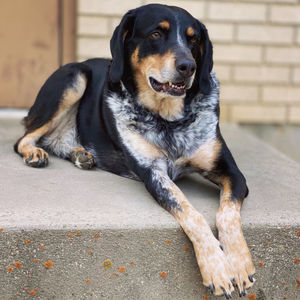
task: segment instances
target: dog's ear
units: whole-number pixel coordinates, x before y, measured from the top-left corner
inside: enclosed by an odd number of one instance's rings
[[[135,10],[130,10],[125,14],[120,23],[115,29],[112,37],[110,42],[110,46],[112,57],[112,61],[109,74],[109,77],[112,82],[115,83],[120,81],[122,77],[124,69],[124,41],[128,36],[132,36],[135,20],[136,15]]]
[[[211,89],[210,78],[210,74],[213,67],[213,48],[206,28],[203,24],[198,21],[197,20],[198,25],[200,28],[201,39],[200,44],[200,63],[198,66],[200,65],[199,78],[199,87],[201,91],[205,94],[209,94],[209,93]]]

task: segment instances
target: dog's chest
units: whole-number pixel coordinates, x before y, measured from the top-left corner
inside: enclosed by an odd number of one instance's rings
[[[116,121],[117,129],[120,135],[127,130],[134,131],[144,138],[148,142],[154,145],[163,151],[170,161],[174,162],[180,158],[188,158],[203,144],[207,141],[215,138],[218,121],[218,117],[216,113],[216,107],[218,104],[218,93],[212,93],[207,96],[200,95],[185,109],[183,118],[176,121],[167,121],[134,103],[133,99],[126,97],[122,98],[117,95],[112,95],[107,99]]]

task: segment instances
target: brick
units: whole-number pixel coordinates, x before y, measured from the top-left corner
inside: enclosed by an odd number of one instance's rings
[[[300,87],[290,86],[267,86],[263,87],[263,101],[266,102],[288,103],[300,103]]]
[[[233,26],[232,24],[212,23],[207,23],[206,21],[205,25],[208,31],[210,37],[212,41],[222,41],[220,42],[228,41],[232,41],[233,39]]]
[[[289,123],[296,124],[300,124],[300,106],[290,106],[288,110],[288,119]]]
[[[261,62],[262,60],[262,48],[258,46],[232,45],[228,45],[214,44],[214,59],[219,62]]]
[[[300,47],[267,47],[266,52],[266,61],[269,62],[273,63],[294,64],[300,64]]]
[[[185,1],[179,0],[175,1],[171,0],[165,0],[155,1],[147,0],[146,3],[147,4],[154,3],[158,3],[173,6],[177,6],[182,8],[186,10],[192,15],[196,18],[201,19],[204,17],[204,9],[205,1],[201,1],[195,0],[196,1],[184,0]]]
[[[213,68],[213,70],[216,74],[217,78],[221,81],[229,81],[231,78],[231,66],[227,65],[215,64]]]
[[[215,2],[209,1],[209,11],[208,15],[210,19],[215,20],[238,21],[244,22],[247,21],[265,21],[266,17],[266,6],[259,4],[237,3],[238,2],[233,3]]]
[[[252,123],[271,124],[269,123],[281,124],[285,122],[286,118],[286,106],[273,106],[251,105],[236,105],[231,108],[231,121],[239,123]]]
[[[270,17],[271,21],[280,23],[299,24],[300,24],[300,5],[291,5],[287,6],[281,5],[272,5],[271,8],[270,13]]]
[[[277,67],[257,66],[234,66],[234,80],[238,82],[247,82],[268,83],[272,83],[289,82],[289,76],[290,70],[286,67]]]
[[[141,6],[143,1],[141,0],[120,1],[118,0],[103,1],[95,0],[79,0],[78,4],[78,8],[79,14],[90,14],[113,15],[121,15],[125,14],[128,10]]]
[[[110,39],[108,38],[87,38],[81,37],[83,38],[78,38],[77,43],[77,56],[80,57],[89,57],[87,58],[94,57],[104,57],[108,58],[111,57],[109,43]]]
[[[300,68],[295,68],[293,72],[293,82],[298,83],[300,83]]]
[[[251,42],[265,44],[289,44],[293,42],[293,27],[278,26],[254,25],[238,25],[237,37],[239,41],[247,42]]]
[[[258,87],[256,86],[236,85],[237,84],[221,84],[220,93],[220,95],[221,101],[228,102],[228,103],[235,102],[239,102],[252,101],[250,102],[258,101]]]
[[[89,16],[90,17],[84,16],[79,16],[77,20],[78,22],[77,26],[77,30],[79,35],[105,35],[109,34],[108,22],[108,18],[103,17],[99,17]]]

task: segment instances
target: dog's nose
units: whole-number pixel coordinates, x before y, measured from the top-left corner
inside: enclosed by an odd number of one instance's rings
[[[176,69],[181,76],[186,78],[191,77],[194,73],[196,69],[196,64],[194,60],[188,59],[179,59],[178,61],[177,59],[175,63]]]

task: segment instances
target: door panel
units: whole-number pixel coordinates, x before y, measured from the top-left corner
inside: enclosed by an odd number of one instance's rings
[[[60,60],[64,59],[62,43],[62,23],[59,18],[64,14],[58,9],[63,7],[60,0],[11,0],[7,1],[1,1],[0,8],[0,107],[17,107],[21,108],[28,107],[32,105],[41,86],[49,76],[60,65]]]

